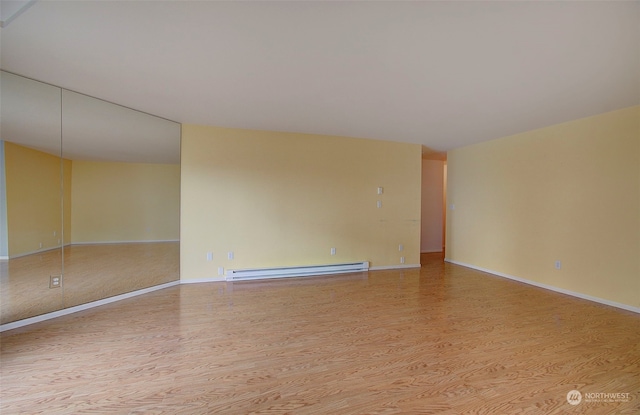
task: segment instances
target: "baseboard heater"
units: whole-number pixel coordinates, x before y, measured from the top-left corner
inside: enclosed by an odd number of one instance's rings
[[[298,277],[336,274],[354,272],[367,271],[369,268],[369,262],[365,262],[349,263],[324,265],[308,266],[284,267],[253,269],[249,269],[227,270],[225,277],[226,281],[235,281],[259,279],[270,279],[292,277]]]

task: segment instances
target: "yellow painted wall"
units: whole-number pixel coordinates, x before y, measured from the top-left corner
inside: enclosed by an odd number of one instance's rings
[[[66,159],[62,159],[63,167],[62,173],[63,179],[63,224],[64,230],[63,237],[65,246],[66,245],[70,244],[72,235],[71,231],[72,221],[72,191],[73,193],[72,184],[72,179],[73,161]]]
[[[180,194],[180,165],[77,161],[73,161],[72,180],[71,243],[154,241],[179,240]]]
[[[9,142],[5,142],[5,159],[8,239],[9,256],[12,257],[60,246],[59,241],[62,237],[62,214],[60,197],[61,193],[61,158]],[[68,166],[68,160],[63,165]]]
[[[217,268],[232,269],[278,266],[313,265],[369,260],[372,267],[400,265],[400,256],[405,255],[405,264],[419,264],[420,222],[421,149],[419,145],[350,138],[183,125],[182,133],[181,260],[181,276],[182,280],[217,277]],[[213,261],[207,261],[206,252],[213,252]],[[228,251],[234,252],[234,260],[227,260]],[[376,194],[379,186],[385,188],[382,195]],[[404,244],[404,252],[398,252],[398,244]],[[332,247],[336,247],[336,256],[329,255]],[[376,208],[376,200],[382,201],[382,208]]]
[[[447,212],[447,259],[459,262],[585,295],[640,308],[640,107],[636,106],[454,150],[448,153],[448,205],[456,208]],[[563,261],[561,269],[555,269],[554,265],[557,260]]]

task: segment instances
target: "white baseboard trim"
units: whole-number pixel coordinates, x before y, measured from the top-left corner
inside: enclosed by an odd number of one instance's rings
[[[180,280],[180,284],[204,283],[215,282],[226,282],[224,275],[219,277],[202,278],[190,279],[182,279]]]
[[[103,305],[130,298],[177,285],[181,282],[179,280],[167,283],[119,295],[64,309],[21,320],[0,325],[0,332],[13,329],[40,322],[66,315],[93,308]]]
[[[536,282],[518,277],[465,263],[445,258],[444,261],[457,265],[488,273],[497,276],[513,280],[560,293],[586,300],[622,309],[640,314],[640,307],[635,307],[628,305],[592,296],[577,292],[564,289],[550,285]]]
[[[63,245],[58,245],[54,246],[26,252],[14,255],[10,255],[7,259],[14,259],[23,257],[36,254],[42,253],[62,248],[63,246],[67,246],[70,244],[65,244]]]
[[[0,261],[2,261],[9,260],[9,256],[0,256]]]
[[[140,240],[138,241],[109,241],[87,242],[78,242],[66,243],[63,245],[58,245],[50,247],[22,253],[15,255],[7,257],[0,257],[0,260],[5,259],[14,259],[22,257],[45,252],[61,248],[62,247],[90,245],[118,244],[128,244],[151,243],[160,243],[175,242],[179,242],[179,240]]]
[[[145,240],[123,241],[94,241],[96,242],[91,241],[87,242],[73,242],[70,244],[71,246],[80,245],[92,245],[115,244],[127,244],[150,243],[160,243],[175,242],[179,242],[179,238],[174,240]]]
[[[180,284],[206,283],[215,282],[234,282],[232,281],[227,281],[224,276],[219,277],[200,278],[192,279],[184,279],[180,280]],[[422,266],[419,264],[403,264],[399,265],[371,267],[367,271],[387,270],[400,269],[419,268]],[[319,274],[317,275],[313,275],[318,277],[335,275],[333,274]],[[354,271],[355,273],[364,272],[368,272],[366,271]]]
[[[419,268],[422,266],[419,264],[402,264],[400,265],[382,266],[370,267],[369,269],[370,271],[383,270],[403,269],[414,268]]]

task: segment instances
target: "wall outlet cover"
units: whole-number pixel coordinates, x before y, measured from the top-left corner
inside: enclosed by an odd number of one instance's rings
[[[50,277],[50,281],[49,288],[60,288],[62,284],[62,275],[51,275]]]

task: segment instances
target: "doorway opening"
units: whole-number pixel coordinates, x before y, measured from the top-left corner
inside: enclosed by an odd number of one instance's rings
[[[421,240],[420,244],[421,262],[422,264],[426,259],[433,260],[435,256],[441,256],[443,261],[446,248],[446,202],[447,180],[447,165],[446,154],[430,152],[426,153],[423,152],[422,165],[421,206]]]

